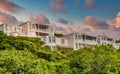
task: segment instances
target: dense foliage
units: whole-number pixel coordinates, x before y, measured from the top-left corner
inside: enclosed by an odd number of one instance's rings
[[[55,33],[54,35],[57,37],[61,37],[65,35],[61,34]]]
[[[117,40],[116,43],[120,43],[120,40]]]
[[[116,50],[112,45],[101,45],[95,46],[92,48],[87,47],[79,49],[80,50],[73,51],[66,49],[60,49],[53,51],[50,50],[49,46],[45,46],[43,42],[38,38],[22,37],[7,36],[7,35],[2,32],[0,32],[0,74],[120,74],[120,50]]]

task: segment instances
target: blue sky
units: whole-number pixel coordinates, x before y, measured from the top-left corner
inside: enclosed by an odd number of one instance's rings
[[[85,0],[78,0],[78,5],[75,5],[75,1],[73,0],[69,0],[64,3],[64,7],[66,8],[68,12],[67,13],[61,12],[55,12],[57,13],[52,12],[52,10],[50,8],[50,4],[51,0],[28,0],[30,1],[26,0],[11,0],[14,2],[18,5],[26,9],[20,12],[22,13],[17,14],[21,16],[30,13],[36,14],[37,13],[41,13],[45,15],[50,21],[54,23],[54,22],[57,23],[56,20],[58,18],[63,18],[67,20],[67,21],[71,21],[73,23],[78,22],[75,24],[84,23],[84,17],[87,16],[92,16],[96,18],[96,19],[103,20],[113,19],[120,10],[120,0],[94,0],[94,2],[96,5],[96,7],[90,8],[85,7]],[[21,19],[23,22],[24,20]],[[21,18],[17,18],[19,19]],[[22,14],[23,13],[25,14]]]
[[[114,36],[118,37],[119,34],[120,36],[120,23],[115,22],[120,20],[117,16],[118,12],[120,12],[120,0],[0,0],[0,23],[19,24],[23,22],[31,21],[46,24],[53,24],[59,26],[60,26],[59,30],[63,30],[64,32],[68,33],[72,31],[78,31],[78,32],[82,31],[86,32],[87,31],[91,33],[91,34],[95,34],[96,32],[100,32],[98,34],[101,32],[107,32],[104,34],[109,34],[109,36]],[[65,26],[68,26],[68,28],[63,27]],[[117,21],[116,19],[117,17]],[[95,33],[93,33],[94,31]]]

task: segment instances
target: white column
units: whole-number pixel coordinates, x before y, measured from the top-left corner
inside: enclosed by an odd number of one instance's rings
[[[85,43],[86,41],[86,34],[85,36]]]
[[[35,30],[37,30],[37,24],[35,24]]]

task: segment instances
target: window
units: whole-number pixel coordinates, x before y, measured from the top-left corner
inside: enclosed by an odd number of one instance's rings
[[[53,28],[51,28],[51,33],[53,33]]]
[[[49,42],[51,42],[51,37],[49,37]]]
[[[75,45],[76,45],[76,50],[78,47],[77,42]]]
[[[3,25],[0,25],[0,30],[3,30]]]
[[[79,48],[81,48],[81,43],[79,43]]]
[[[15,30],[16,32],[16,28],[15,26]]]
[[[52,42],[56,42],[55,37],[52,37]]]
[[[65,43],[63,38],[61,41],[62,45],[63,44]]]
[[[50,35],[49,40],[49,42],[56,42],[55,37],[51,37]]]
[[[5,25],[5,28],[7,32],[7,25]]]
[[[75,35],[75,39],[77,40],[77,35]]]
[[[45,42],[46,42],[46,37],[43,37]]]
[[[106,37],[102,37],[102,40],[106,40],[108,38]]]
[[[22,34],[23,32],[23,27],[22,29]]]
[[[35,24],[32,24],[32,28],[35,29]]]
[[[81,37],[82,36],[78,35],[78,39],[81,39]]]

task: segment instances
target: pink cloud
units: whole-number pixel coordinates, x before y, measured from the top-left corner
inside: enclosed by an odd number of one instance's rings
[[[68,0],[51,0],[50,4],[52,12],[53,11],[54,12],[58,12],[67,13],[67,9],[65,8],[64,3]]]
[[[115,20],[116,24],[116,27],[119,28],[120,28],[120,12],[119,12],[116,17],[115,19],[116,21]]]
[[[14,16],[4,13],[0,11],[0,23],[15,24],[19,24],[20,23]]]
[[[86,16],[85,19],[85,24],[89,26],[93,29],[108,29],[109,27],[109,25],[104,21],[99,21],[94,18],[91,16]]]
[[[96,36],[101,35],[107,35],[109,37],[117,39],[120,39],[120,27],[117,27],[116,24],[116,20],[106,21],[100,21],[96,19],[91,16],[86,16],[85,19],[85,24],[81,26],[77,25],[73,25],[66,27],[59,27],[59,25],[56,29],[56,32],[61,32],[59,33],[67,34],[75,32],[80,33],[84,33],[90,35]]]
[[[66,35],[67,34],[74,33],[72,32],[77,32],[78,33],[91,31],[89,28],[89,26],[85,25],[82,26],[74,25],[64,27],[62,26],[54,25],[55,27],[55,32],[57,33],[61,33]]]
[[[90,34],[97,35],[108,35],[106,36],[118,39],[120,38],[120,34],[119,36],[120,32],[120,27],[117,27],[116,25],[116,21],[115,20],[103,21],[99,21],[94,18],[91,16],[86,16],[85,19],[85,25],[88,25],[90,27],[88,28],[92,30],[90,32],[88,31]],[[117,21],[118,21],[118,20],[117,19]]]
[[[0,0],[0,9],[13,13],[15,13],[19,10],[22,9],[24,9],[13,2],[9,0]]]
[[[60,23],[65,24],[71,23],[70,22],[62,18],[58,18],[58,20],[56,20]]]
[[[41,13],[37,13],[39,14],[34,15],[36,14],[28,14],[28,16],[30,20],[30,21],[38,23],[46,24],[50,24],[50,22],[48,18]]]
[[[51,25],[54,27],[55,33],[68,34],[70,33],[67,29],[66,27],[55,25],[57,24],[52,23]]]
[[[85,0],[86,2],[85,1],[85,6],[88,8],[95,8],[96,6],[95,2],[93,1],[95,0]]]

